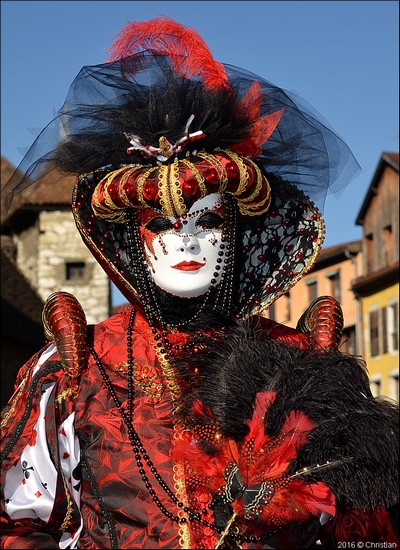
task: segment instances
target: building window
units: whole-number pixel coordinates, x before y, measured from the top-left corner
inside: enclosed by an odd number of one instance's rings
[[[347,353],[352,355],[356,355],[356,340],[355,327],[353,326],[347,328],[343,330],[342,340],[340,345],[340,349],[343,353]]]
[[[284,300],[285,309],[284,316],[285,314],[284,320],[285,322],[290,321],[291,317],[291,302],[290,293],[288,292],[287,294],[286,292],[283,298]]]
[[[65,277],[67,281],[73,281],[84,280],[86,277],[86,269],[85,262],[68,262],[65,264],[66,268]]]
[[[370,348],[371,346],[370,353],[371,357],[379,356],[379,310],[374,311],[370,312],[369,316],[370,334]]]
[[[398,402],[399,400],[399,372],[397,371],[390,375],[390,381],[389,379],[390,385],[390,397]]]
[[[367,260],[366,258],[367,264],[367,273],[373,272],[374,268],[374,245],[373,236],[374,235],[370,234],[366,236],[366,246]]]
[[[385,256],[385,265],[387,266],[392,264],[393,260],[393,238],[392,227],[393,226],[389,225],[384,228],[384,244],[385,250],[384,248]]]
[[[376,397],[380,396],[382,393],[382,384],[381,377],[382,376],[378,375],[371,378],[370,383],[371,391],[373,396]]]
[[[389,350],[394,351],[399,349],[399,340],[398,329],[399,325],[398,320],[398,303],[395,303],[388,306],[387,310],[388,316],[387,314],[388,319],[387,320],[388,330]]]
[[[310,303],[314,301],[318,296],[318,292],[317,281],[316,279],[312,279],[314,280],[306,281],[306,283],[308,287],[308,299]]]
[[[388,335],[387,320],[387,316],[388,312],[386,307],[383,307],[381,311],[382,329],[382,353],[388,353]]]
[[[333,273],[328,275],[327,276],[330,282],[330,293],[340,304],[341,302],[341,284],[340,271],[338,270]]]

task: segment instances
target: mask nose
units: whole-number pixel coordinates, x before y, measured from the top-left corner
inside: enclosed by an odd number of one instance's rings
[[[195,236],[191,235],[192,236],[183,236],[179,243],[177,243],[176,249],[181,252],[183,252],[187,251],[193,253],[198,252],[200,249],[199,242],[197,238]]]

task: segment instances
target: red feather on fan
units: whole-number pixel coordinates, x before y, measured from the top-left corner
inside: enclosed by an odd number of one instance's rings
[[[276,397],[274,392],[258,393],[252,419],[248,423],[249,431],[243,442],[238,443],[221,435],[210,410],[197,400],[193,407],[194,428],[184,433],[183,439],[176,442],[173,452],[173,459],[184,466],[186,480],[189,491],[206,490],[212,495],[219,494],[233,509],[240,517],[249,519],[256,517],[270,525],[281,525],[294,521],[304,521],[312,515],[318,516],[324,512],[330,515],[335,515],[335,496],[323,482],[308,483],[296,476],[289,476],[288,469],[300,446],[307,441],[309,431],[313,428],[313,424],[302,412],[292,411],[286,419],[280,433],[272,438],[264,433],[264,416]]]

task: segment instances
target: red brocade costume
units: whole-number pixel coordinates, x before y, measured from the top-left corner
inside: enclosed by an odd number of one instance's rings
[[[95,364],[89,363],[87,370],[82,372],[78,396],[71,397],[70,382],[57,360],[57,356],[53,356],[48,364],[41,368],[36,393],[31,401],[27,393],[17,401],[19,414],[15,411],[15,401],[10,403],[11,418],[5,410],[5,418],[10,418],[6,428],[11,437],[15,428],[21,421],[22,414],[28,406],[32,411],[24,431],[25,437],[20,438],[4,468],[3,473],[13,464],[16,454],[30,441],[37,418],[33,411],[37,411],[41,385],[55,380],[52,402],[47,405],[46,416],[53,430],[52,441],[55,454],[53,458],[57,464],[57,445],[53,432],[71,412],[75,412],[75,427],[81,438],[84,459],[83,466],[90,464],[93,488],[86,481],[82,488],[82,510],[85,528],[80,538],[80,548],[98,548],[104,546],[104,532],[99,526],[102,510],[96,499],[96,488],[103,496],[104,507],[111,514],[116,536],[121,548],[160,547],[178,547],[179,530],[172,521],[167,528],[162,514],[152,505],[150,494],[143,494],[134,456],[124,424]],[[174,474],[170,456],[174,433],[178,433],[172,422],[173,401],[169,387],[176,385],[171,373],[165,372],[157,359],[156,343],[144,318],[137,314],[135,318],[133,346],[135,350],[135,379],[140,391],[135,403],[135,422],[147,451],[159,472],[167,481],[170,487],[182,485],[185,481]],[[126,337],[130,312],[126,310],[95,327],[93,336],[97,353],[105,366],[122,403],[126,407]],[[57,517],[51,519],[49,523],[56,532],[59,528],[60,512],[64,507],[67,514],[69,504],[64,493],[63,501],[55,499],[59,507]],[[32,361],[21,370],[19,378],[28,388],[32,382]],[[20,547],[25,547],[28,534],[40,531],[37,525],[25,523],[23,541],[19,541]],[[75,509],[70,518],[68,529],[80,527],[77,521],[78,513]],[[5,547],[17,547],[15,538],[11,535],[4,540]],[[176,342],[184,343],[188,336],[184,334],[176,334]],[[7,533],[7,527],[3,524],[3,533]],[[7,434],[5,440],[7,448]]]
[[[71,379],[65,375],[57,355],[53,355],[40,369],[35,376],[37,384],[32,381],[32,361],[21,370],[18,381],[28,388],[35,388],[34,392],[17,392],[5,412],[5,426],[4,449],[10,446],[19,426],[23,425],[23,434],[15,443],[3,467],[3,476],[12,465],[25,445],[33,445],[41,388],[51,382],[55,383],[51,399],[47,404],[46,412],[47,434],[51,457],[58,469],[57,490],[53,513],[46,524],[37,520],[3,521],[4,548],[36,548],[40,539],[42,548],[51,547],[61,528],[72,533],[80,528],[80,514],[76,504],[65,490],[56,433],[69,415],[75,413],[75,430],[81,445],[81,465],[83,476],[75,473],[74,483],[82,482],[80,510],[83,518],[83,528],[79,538],[79,548],[213,548],[219,537],[211,528],[199,522],[178,524],[167,520],[154,503],[151,495],[144,488],[127,430],[94,360],[90,358],[87,368],[81,373],[78,394],[71,393]],[[157,471],[184,504],[188,505],[188,488],[190,493],[190,506],[200,513],[203,520],[214,521],[209,507],[213,494],[203,484],[187,486],[187,471],[171,460],[173,441],[182,446],[182,437],[193,437],[191,431],[174,421],[173,409],[180,389],[172,370],[165,369],[157,351],[157,341],[143,316],[136,312],[133,330],[133,348],[135,352],[134,376],[136,393],[134,412],[134,425],[152,462],[157,465]],[[92,335],[98,355],[123,407],[127,406],[126,363],[127,330],[131,311],[126,307],[122,312],[95,326]],[[352,534],[343,527],[343,522],[352,525],[352,516],[366,518],[365,533],[375,532],[375,540],[395,541],[388,513],[381,509],[369,514],[348,508],[339,526],[351,540]],[[276,532],[271,538],[275,548],[296,548],[302,538],[306,543],[320,534],[314,523],[305,522],[287,525],[282,529],[272,522],[268,528]],[[309,338],[304,334],[262,319],[263,331],[269,338],[304,349],[309,348]],[[176,333],[174,345],[187,344],[187,333]],[[247,530],[247,535],[259,535],[265,527],[260,523]],[[166,509],[172,508],[158,485],[156,489]],[[23,419],[29,410],[28,420]]]
[[[4,442],[6,448],[27,407],[32,412],[24,428],[24,436],[19,439],[4,465],[3,474],[12,466],[18,453],[31,441],[37,417],[41,386],[49,382],[55,382],[52,401],[47,406],[46,417],[50,427],[48,433],[56,465],[59,461],[55,431],[71,413],[75,412],[75,428],[81,440],[83,453],[82,467],[89,465],[89,478],[94,481],[92,487],[87,479],[82,486],[81,510],[84,518],[84,529],[80,537],[79,548],[105,548],[105,532],[100,526],[110,515],[113,528],[107,536],[112,544],[113,532],[120,548],[150,548],[154,547],[179,548],[179,537],[189,536],[171,521],[165,526],[165,518],[153,503],[151,496],[143,491],[141,478],[137,471],[136,462],[124,424],[93,360],[89,362],[87,369],[81,373],[78,396],[71,396],[70,382],[55,355],[39,370],[36,391],[31,398],[27,392],[20,396],[18,390],[5,411],[5,434]],[[184,479],[181,472],[174,472],[170,456],[172,443],[180,431],[172,422],[173,402],[171,394],[177,391],[172,372],[165,372],[157,357],[156,342],[146,321],[140,314],[136,314],[133,334],[135,354],[135,382],[139,390],[135,403],[135,423],[147,451],[158,470],[170,487],[177,487],[184,495]],[[118,394],[122,405],[126,407],[126,342],[130,310],[126,309],[94,328],[93,336],[96,350]],[[56,500],[57,514],[50,519],[47,526],[25,521],[21,537],[12,533],[19,528],[18,524],[3,525],[4,548],[35,548],[38,539],[33,537],[31,546],[28,541],[31,535],[40,533],[40,541],[45,537],[42,528],[58,531],[65,517],[70,516],[68,530],[77,530],[80,522],[76,505],[69,503],[60,479],[61,488]],[[307,340],[305,335],[280,327],[273,332],[279,338],[306,346]],[[17,383],[24,380],[24,387],[32,387],[32,359],[21,371]],[[210,539],[209,547],[213,547],[214,533],[204,527],[197,535],[197,542],[190,547],[198,547],[203,538]],[[185,343],[188,335],[176,333],[175,343]],[[97,491],[101,492],[104,509],[108,511],[106,517],[96,498]],[[209,496],[205,494],[198,496],[204,508],[209,504]]]
[[[169,548],[275,548],[283,550],[314,548],[318,540],[325,549],[352,548],[357,543],[395,544],[398,456],[398,409],[391,403],[373,399],[365,367],[359,359],[338,352],[344,323],[340,306],[332,297],[318,297],[301,316],[296,330],[258,316],[313,267],[324,240],[324,222],[315,201],[322,204],[328,191],[337,192],[354,174],[358,167],[347,145],[310,108],[288,92],[249,72],[217,62],[195,30],[163,18],[143,23],[130,23],[119,35],[107,64],[82,68],[57,116],[41,133],[8,184],[10,197],[53,168],[78,175],[72,201],[73,216],[83,241],[131,305],[98,325],[87,326],[83,309],[73,296],[57,291],[46,301],[43,318],[49,344],[22,368],[2,421],[2,537],[4,548]]]

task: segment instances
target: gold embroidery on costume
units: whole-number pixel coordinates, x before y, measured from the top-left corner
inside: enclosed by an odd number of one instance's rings
[[[56,396],[55,401],[56,403],[61,404],[63,400],[65,400],[67,397],[71,397],[73,394],[73,392],[72,388],[68,388]]]
[[[151,367],[147,365],[143,365],[140,363],[133,363],[133,378],[135,385],[141,389],[149,398],[151,402],[156,403],[160,402],[163,386],[160,379],[156,371]],[[118,367],[116,367],[116,371],[127,373],[128,363],[124,361],[120,363]]]
[[[186,213],[186,206],[182,194],[182,190],[180,185],[179,176],[179,167],[178,162],[174,162],[170,167],[170,172],[169,189],[171,196],[172,203],[174,208],[174,217],[178,218],[179,217]]]
[[[173,207],[171,203],[169,191],[169,177],[170,165],[163,165],[159,167],[158,180],[158,193],[161,207],[164,213],[168,216],[173,216]]]
[[[173,477],[174,483],[175,493],[177,497],[184,505],[184,506],[188,506],[185,481],[184,474],[184,467],[180,464],[173,464]],[[190,549],[190,532],[189,527],[186,522],[180,525],[179,532],[179,541],[181,549]],[[178,509],[178,515],[181,519],[187,517],[182,509]],[[174,439],[176,439],[181,435],[175,427],[174,434]]]
[[[20,385],[16,390],[14,394],[11,399],[12,399],[9,411],[5,414],[2,420],[0,425],[2,428],[6,426],[9,420],[13,415],[15,411],[18,401],[25,387],[28,376],[33,365],[29,368],[28,368],[22,381]]]
[[[162,369],[165,379],[167,383],[167,386],[171,394],[172,401],[175,402],[180,395],[180,388],[176,382],[173,369],[163,353],[161,353],[155,342],[151,345],[156,353],[156,355]]]
[[[61,474],[64,487],[67,500],[67,510],[66,515],[60,528],[61,531],[66,531],[68,528],[70,524],[72,516],[73,504],[73,503],[65,478],[63,471],[61,469]]]

